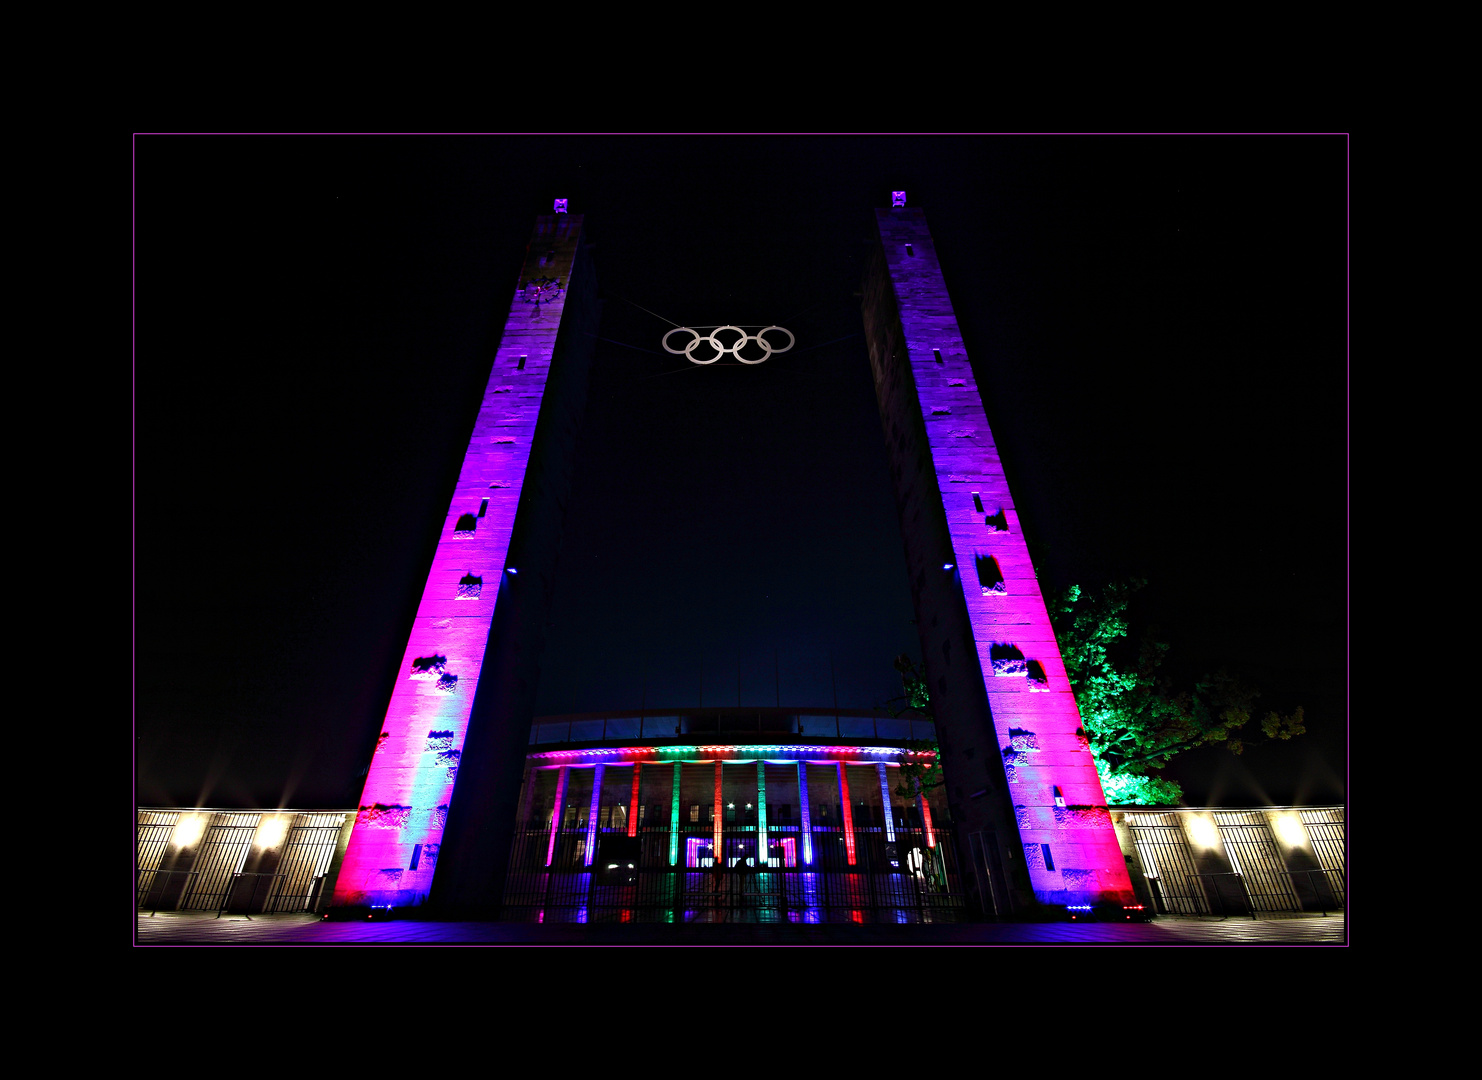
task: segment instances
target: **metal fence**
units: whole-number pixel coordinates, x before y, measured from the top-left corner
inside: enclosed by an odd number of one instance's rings
[[[1339,906],[1345,902],[1346,843],[1346,824],[1344,807],[1299,810],[1299,815],[1327,883]]]
[[[712,825],[682,823],[677,837],[666,826],[642,828],[630,839],[623,827],[601,829],[591,866],[585,860],[585,836],[578,831],[561,830],[548,868],[549,819],[526,824],[517,834],[502,916],[513,921],[556,922],[886,922],[903,923],[957,921],[968,916],[951,830],[934,825],[931,845],[921,827],[897,826],[893,843],[887,840],[883,825],[854,826],[855,863],[849,864],[843,828],[815,826],[810,833],[813,865],[803,862],[801,825],[768,826],[769,857],[763,867],[757,860],[758,835],[754,826],[725,827],[717,859]]]
[[[136,905],[143,907],[155,883],[160,868],[181,815],[176,811],[144,811],[140,810],[137,819],[137,872]]]
[[[1233,873],[1240,879],[1248,905],[1255,912],[1300,911],[1301,906],[1294,892],[1286,867],[1264,814],[1257,811],[1232,811],[1212,814]]]
[[[1156,914],[1209,914],[1209,904],[1198,878],[1195,864],[1177,815],[1173,813],[1126,814],[1126,820],[1142,863],[1144,874],[1152,891]]]
[[[1268,813],[1258,810],[1165,811],[1129,812],[1123,815],[1158,914],[1194,915],[1261,914],[1279,915],[1308,911],[1340,910],[1344,905],[1344,810],[1340,807],[1297,811],[1319,868],[1311,868],[1303,846],[1288,839],[1285,846],[1274,836]],[[1195,814],[1212,821],[1218,837],[1217,853],[1212,846],[1199,855],[1191,845],[1184,825]]]
[[[221,911],[230,906],[257,912],[296,912],[317,910],[323,899],[323,886],[338,850],[348,815],[342,812],[311,813],[297,812],[139,810],[137,820],[136,905],[142,910],[196,910]],[[282,835],[273,844],[275,856],[268,861],[269,870],[243,871],[265,818],[287,817]]]

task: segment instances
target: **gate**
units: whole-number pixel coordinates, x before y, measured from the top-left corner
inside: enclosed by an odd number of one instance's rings
[[[1252,907],[1257,912],[1297,911],[1302,908],[1294,893],[1281,856],[1264,814],[1257,811],[1233,811],[1229,812],[1215,812],[1213,816],[1232,869],[1241,879]]]
[[[1339,906],[1343,906],[1345,899],[1346,841],[1346,828],[1344,807],[1299,811],[1299,817],[1305,828],[1317,859],[1331,890]]]
[[[1209,914],[1208,902],[1196,876],[1197,871],[1176,814],[1163,813],[1129,814],[1124,817],[1130,829],[1148,882],[1153,894],[1157,914]]]

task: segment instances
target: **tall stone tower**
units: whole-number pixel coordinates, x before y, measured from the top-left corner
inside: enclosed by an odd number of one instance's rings
[[[537,682],[544,624],[596,329],[597,307],[594,274],[581,242],[582,217],[559,213],[537,219],[518,288],[507,312],[492,369],[366,780],[349,846],[334,894],[335,908],[414,907],[431,897],[435,873],[452,909],[496,904],[511,841]]]
[[[937,722],[951,809],[983,908],[1005,914],[1025,906],[1029,889],[1040,903],[1074,906],[1136,903],[1097,773],[946,288],[924,213],[901,205],[877,211],[879,244],[864,293],[866,334],[896,490],[928,685]]]

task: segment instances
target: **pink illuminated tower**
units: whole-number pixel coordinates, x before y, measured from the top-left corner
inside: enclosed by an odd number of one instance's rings
[[[539,218],[494,357],[492,368],[367,777],[333,904],[339,909],[417,906],[431,897],[435,874],[451,908],[496,904],[514,823],[542,643],[543,611],[549,600],[576,434],[585,398],[597,309],[593,275],[581,241],[582,218],[565,213],[565,200],[557,200],[556,214]],[[465,829],[445,837],[449,816],[466,815]],[[460,858],[451,860],[449,839],[461,846]]]
[[[922,210],[906,207],[900,192],[893,207],[876,211],[880,244],[864,295],[866,333],[895,484],[928,685],[935,711],[950,804],[984,909],[1004,913],[1024,906],[1026,887],[1040,903],[1079,907],[1136,902],[1074,699]]]

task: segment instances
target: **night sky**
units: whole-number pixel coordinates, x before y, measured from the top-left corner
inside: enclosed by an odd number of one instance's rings
[[[678,138],[142,137],[135,140],[135,796],[142,805],[349,807],[356,803],[536,215],[562,195],[586,218],[604,309],[539,694],[538,713],[736,704],[871,707],[900,692],[893,656],[920,653],[857,296],[879,207],[899,188],[924,209],[1044,589],[1147,577],[1132,609],[1134,638],[1151,625],[1174,647],[1166,668],[1180,681],[1222,666],[1257,683],[1269,708],[1305,706],[1309,735],[1237,758],[1211,747],[1169,766],[1192,806],[1342,801],[1347,769],[1347,140],[1341,137]],[[798,347],[759,366],[698,368],[658,348],[667,320],[683,324],[786,325]]]

